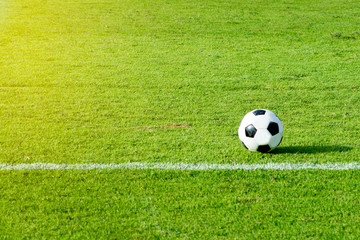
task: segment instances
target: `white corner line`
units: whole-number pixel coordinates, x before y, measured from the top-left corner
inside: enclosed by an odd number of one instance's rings
[[[156,163],[131,162],[127,163],[119,163],[117,164],[113,163],[107,164],[95,163],[73,164],[36,163],[31,163],[27,164],[23,163],[17,164],[0,164],[0,171],[9,170],[109,170],[132,169],[142,169],[179,170],[193,170],[198,171],[221,170],[284,170],[309,170],[313,169],[322,170],[353,170],[360,169],[360,162],[344,163],[330,163],[324,164],[302,163],[276,163],[254,164],[220,164],[198,163],[162,163],[160,162]]]

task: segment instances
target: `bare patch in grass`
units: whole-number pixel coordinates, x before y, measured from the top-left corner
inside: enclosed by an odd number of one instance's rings
[[[171,125],[155,126],[150,126],[146,128],[148,129],[171,129],[186,128],[190,128],[190,125],[186,124],[171,124]]]

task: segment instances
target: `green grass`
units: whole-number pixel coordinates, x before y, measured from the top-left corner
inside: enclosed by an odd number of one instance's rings
[[[0,223],[3,238],[65,239],[69,238],[82,239],[118,239],[147,238],[151,239],[162,238],[210,239],[224,237],[232,239],[251,238],[269,239],[312,238],[337,239],[342,238],[357,238],[360,233],[358,228],[360,216],[358,208],[359,200],[358,171],[243,171],[178,172],[174,171],[123,171],[62,171],[6,172],[2,174],[0,209],[1,214]]]
[[[71,0],[0,0],[0,163],[118,163],[129,162],[254,163],[281,162],[303,163],[356,162],[360,154],[360,102],[359,65],[360,35],[358,26],[360,5],[357,1],[310,1],[186,0],[182,1],[168,0]],[[115,170],[109,171],[0,171],[0,238],[157,238],[216,238],[222,236],[233,238],[356,238],[359,234],[357,228],[359,215],[357,182],[359,171],[292,171],[288,172],[266,171],[211,171],[207,172],[143,170]],[[243,148],[237,136],[237,128],[242,117],[255,108],[266,108],[276,112],[285,126],[284,140],[273,154],[253,154]]]

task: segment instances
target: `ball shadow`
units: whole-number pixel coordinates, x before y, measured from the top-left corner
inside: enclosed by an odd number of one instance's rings
[[[291,153],[296,154],[294,153],[305,154],[313,154],[320,153],[339,152],[345,152],[349,151],[353,148],[351,147],[339,145],[323,145],[321,146],[293,146],[283,147],[279,147],[273,151],[272,152],[272,153],[277,154],[284,154]]]

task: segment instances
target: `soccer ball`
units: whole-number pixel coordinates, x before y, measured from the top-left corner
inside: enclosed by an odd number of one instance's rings
[[[253,152],[257,151],[263,153],[268,152],[275,149],[279,145],[282,140],[283,136],[283,126],[281,121],[277,115],[270,110],[262,109],[258,109],[250,112],[246,114],[240,123],[238,133],[240,140],[245,147],[249,150]]]

